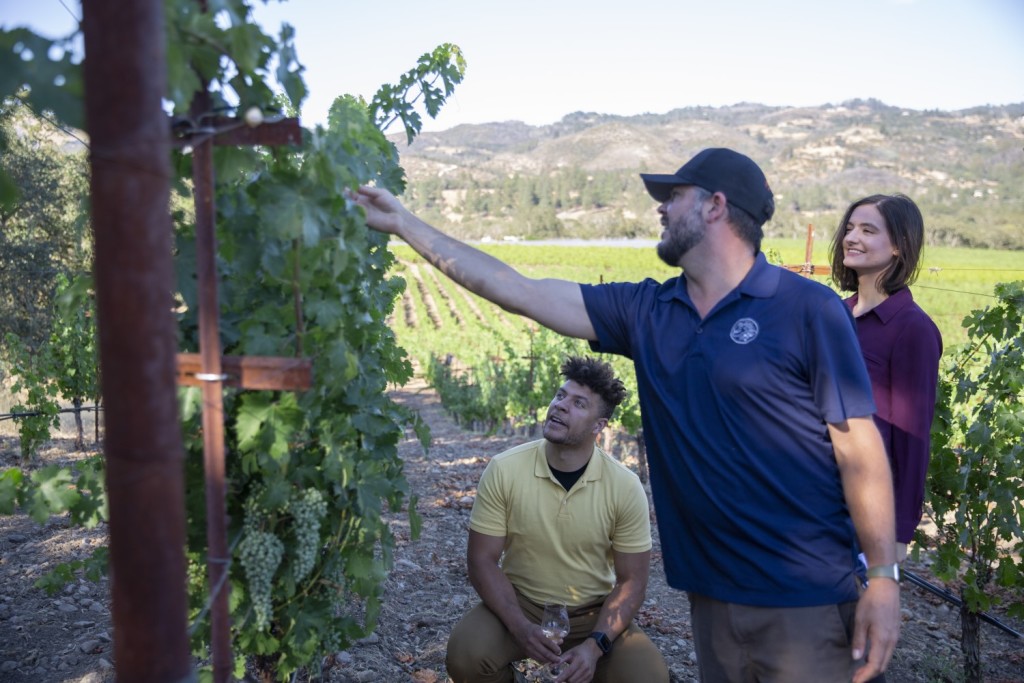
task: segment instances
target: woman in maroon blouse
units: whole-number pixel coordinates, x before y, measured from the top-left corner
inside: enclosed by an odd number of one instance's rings
[[[868,196],[853,203],[846,212],[833,239],[831,260],[832,278],[842,290],[857,292],[845,301],[855,317],[858,337],[871,380],[876,407],[875,420],[888,450],[895,488],[897,556],[902,561],[922,515],[925,479],[930,455],[930,430],[934,414],[939,361],[943,349],[938,327],[914,301],[909,288],[917,276],[924,231],[922,214],[911,198],[897,194]]]

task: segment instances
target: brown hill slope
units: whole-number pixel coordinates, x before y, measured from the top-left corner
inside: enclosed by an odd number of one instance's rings
[[[645,171],[671,171],[704,146],[728,146],[747,153],[763,166],[777,196],[777,216],[767,228],[776,232],[836,218],[850,200],[876,192],[905,192],[914,198],[926,213],[933,242],[1024,249],[1024,199],[1018,189],[1024,185],[1024,103],[951,112],[905,110],[872,100],[856,100],[836,105],[795,108],[745,104],[717,108],[701,107],[628,117],[576,112],[551,125],[535,127],[516,122],[463,125],[442,132],[424,133],[410,145],[396,138],[409,183],[407,203],[430,218],[459,224],[466,237],[492,223],[540,225],[542,237],[558,231],[558,225],[530,214],[549,207],[556,216],[567,211],[618,212],[622,220],[601,223],[612,235],[630,225],[627,214],[649,205],[636,174]],[[586,183],[603,186],[597,198],[587,194]]]

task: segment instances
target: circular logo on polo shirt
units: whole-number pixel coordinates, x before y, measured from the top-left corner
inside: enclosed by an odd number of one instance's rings
[[[736,344],[747,344],[754,340],[758,335],[759,331],[759,327],[756,321],[750,318],[741,318],[735,322],[730,331],[730,337]]]

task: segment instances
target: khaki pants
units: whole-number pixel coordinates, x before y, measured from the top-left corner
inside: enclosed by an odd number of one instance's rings
[[[448,674],[455,683],[511,683],[513,679],[511,664],[526,657],[498,617],[481,603],[466,614],[454,628],[448,642],[446,665]],[[614,641],[612,651],[599,660],[594,679],[595,683],[669,683],[667,666],[661,654],[650,640],[634,622]],[[570,609],[570,632],[562,644],[563,651],[579,645],[592,631],[602,605],[598,605]],[[544,608],[519,596],[519,603],[525,614],[532,622],[539,623]]]
[[[702,683],[849,683],[856,668],[864,663],[851,658],[851,643],[856,602],[799,608],[765,608],[721,602],[701,595],[689,594],[694,641]]]

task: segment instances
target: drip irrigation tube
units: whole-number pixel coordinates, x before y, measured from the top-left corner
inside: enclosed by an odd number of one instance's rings
[[[911,571],[903,570],[900,575],[912,583],[942,598],[948,602],[958,607],[962,607],[962,601],[959,597],[944,589],[929,582]],[[1024,638],[1024,634],[1017,631],[995,618],[984,612],[977,613],[981,620],[992,625],[1009,634],[1018,638]]]

